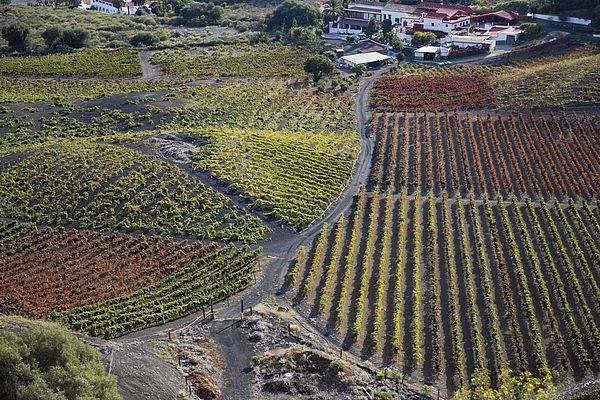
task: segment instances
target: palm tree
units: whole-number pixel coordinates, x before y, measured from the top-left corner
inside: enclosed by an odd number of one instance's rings
[[[342,15],[343,11],[343,4],[342,0],[330,0],[330,3],[329,8],[326,9],[324,14],[326,22],[331,21],[336,21],[338,17]]]

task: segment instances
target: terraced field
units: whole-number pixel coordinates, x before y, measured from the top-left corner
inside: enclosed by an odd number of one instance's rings
[[[442,67],[414,64],[403,65],[393,73],[380,79],[375,85],[371,100],[372,107],[392,111],[412,111],[416,109],[439,110],[462,110],[488,108],[492,109],[513,110],[548,108],[560,108],[577,105],[600,105],[600,47],[596,44],[588,44],[559,55],[548,55],[521,61],[509,62],[499,66],[481,65],[483,66],[461,65]]]
[[[112,145],[100,144],[73,144],[40,151],[5,169],[0,172],[0,216],[50,224],[71,224],[80,228],[106,229],[180,235],[184,234],[206,239],[253,242],[263,237],[267,228],[258,218],[238,211],[228,198],[206,186],[178,168],[155,157]]]

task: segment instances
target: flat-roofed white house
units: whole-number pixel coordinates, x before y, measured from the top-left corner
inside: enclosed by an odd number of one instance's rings
[[[453,35],[448,36],[448,43],[459,48],[466,48],[473,47],[486,48],[490,51],[494,50],[496,45],[496,41],[491,39],[491,37],[486,35],[471,36]]]
[[[371,18],[376,18],[374,19],[381,22],[382,16],[381,12],[385,3],[377,2],[363,1],[359,3],[349,3],[347,7],[343,9],[344,15],[338,18],[338,20],[329,22],[329,33],[339,34],[354,35],[360,34],[364,32]]]
[[[413,22],[418,20],[423,16],[417,10],[417,5],[410,5],[390,3],[386,3],[382,10],[382,20],[391,20],[393,25],[402,26],[412,26]]]
[[[360,65],[370,66],[375,65],[379,65],[383,62],[391,59],[391,57],[382,54],[377,52],[370,52],[366,53],[362,53],[341,57],[342,62],[348,67],[351,68]]]

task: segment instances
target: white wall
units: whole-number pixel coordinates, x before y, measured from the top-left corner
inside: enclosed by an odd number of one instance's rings
[[[571,17],[566,18],[564,21],[561,21],[559,16],[554,15],[534,14],[528,14],[528,16],[532,16],[535,19],[539,19],[548,21],[561,22],[565,22],[573,24],[582,25],[588,26],[591,25],[591,20]]]
[[[92,6],[96,7],[98,11],[114,14],[119,12],[118,8],[113,7],[111,2],[100,0],[92,0]],[[121,13],[126,15],[130,14],[133,15],[137,11],[137,7],[133,6],[129,7],[122,7],[120,11]]]
[[[428,18],[423,18],[424,30],[432,30],[441,31],[447,33],[451,33],[454,28],[464,27],[465,29],[470,23],[470,18],[467,19],[458,23],[452,23],[448,21],[443,21],[438,19]]]

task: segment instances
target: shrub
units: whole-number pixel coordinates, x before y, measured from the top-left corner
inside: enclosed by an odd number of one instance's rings
[[[62,43],[63,37],[63,31],[62,27],[58,26],[50,26],[42,33],[42,37],[46,44],[49,49],[52,49]]]
[[[261,361],[261,356],[259,355],[254,355],[253,357],[252,355],[251,361],[253,365],[259,365]]]
[[[134,46],[144,45],[145,46],[151,46],[157,43],[158,42],[158,38],[156,36],[149,32],[142,32],[135,34],[130,40],[130,44]]]
[[[392,394],[388,392],[382,391],[375,391],[373,395],[375,399],[392,399],[394,398]]]
[[[11,51],[21,52],[25,52],[29,47],[29,28],[24,25],[20,23],[16,23],[7,27],[2,30],[2,36],[8,43],[9,47]]]
[[[336,359],[329,364],[329,368],[334,371],[338,372],[343,370],[345,366],[345,365],[344,361],[340,359]]]
[[[61,46],[65,46],[69,48],[78,48],[87,47],[89,40],[89,33],[82,29],[77,28],[73,29],[64,29],[59,26],[50,26],[42,33],[42,37],[49,49],[54,49]]]
[[[182,8],[180,13],[184,23],[189,26],[202,26],[217,25],[221,23],[223,13],[223,9],[219,6],[215,6],[214,3],[206,3],[192,2],[192,3]]]
[[[321,19],[321,15],[318,9],[312,5],[298,0],[285,0],[272,14],[267,17],[266,22],[266,28],[273,31],[278,30],[287,31],[296,26],[301,27],[318,26]]]
[[[67,29],[63,31],[63,43],[67,46],[71,48],[82,48],[87,46],[89,41],[89,33],[82,29],[76,28],[74,29]]]
[[[437,39],[434,33],[430,32],[415,32],[411,41],[411,45],[418,47],[430,44],[434,42]]]
[[[322,55],[314,55],[306,60],[304,66],[304,71],[313,75],[313,79],[316,83],[324,74],[329,74],[334,70],[334,65],[331,60],[326,57]]]
[[[57,327],[23,329],[17,334],[9,332],[0,332],[0,357],[3,361],[0,365],[0,393],[8,399],[26,398],[49,399],[71,399],[92,398],[102,400],[117,400],[122,398],[117,392],[116,378],[107,376],[100,361],[100,354],[90,346],[78,339],[67,331]]]
[[[522,36],[523,39],[533,39],[539,36],[542,31],[542,26],[538,24],[534,23],[525,23],[521,25],[520,26],[520,30],[521,28],[524,32]]]

